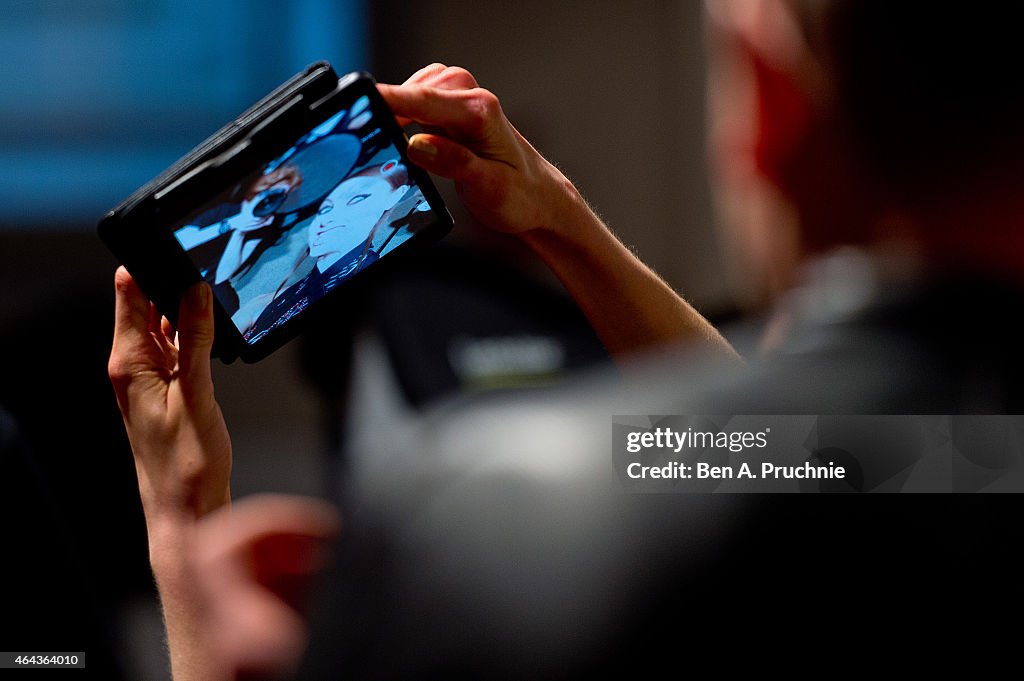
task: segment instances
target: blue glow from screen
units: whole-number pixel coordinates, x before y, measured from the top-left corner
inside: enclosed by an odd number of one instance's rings
[[[4,181],[0,183],[0,229],[91,228],[103,213],[286,78],[318,59],[329,59],[339,73],[367,68],[365,7],[363,0],[207,0],[201,3],[163,0],[0,0],[0,93],[0,167],[4,168]]]

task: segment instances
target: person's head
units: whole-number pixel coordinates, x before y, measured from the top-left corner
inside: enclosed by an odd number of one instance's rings
[[[282,205],[287,197],[288,193],[298,188],[303,182],[302,174],[296,166],[289,164],[282,164],[273,170],[258,177],[244,190],[241,213],[260,219],[269,217]]]
[[[387,212],[401,199],[410,184],[407,168],[393,160],[383,164],[367,167],[343,180],[325,197],[308,229],[308,239],[310,255],[325,263],[333,262],[365,242],[373,229]]]
[[[878,247],[888,243],[901,245],[938,267],[950,266],[955,257],[971,268],[1004,271],[1015,267],[1024,278],[1024,259],[997,262],[999,253],[1021,254],[1019,230],[1009,228],[1024,214],[1020,201],[1024,164],[1024,88],[1020,88],[1015,50],[1019,10],[1015,3],[938,3],[904,0],[707,0],[712,63],[709,81],[710,150],[724,225],[733,229],[727,250],[742,249],[746,256],[739,269],[753,271],[757,279],[747,290],[785,285],[793,263],[806,255],[844,244]]]

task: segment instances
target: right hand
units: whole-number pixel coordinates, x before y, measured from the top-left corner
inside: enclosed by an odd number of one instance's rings
[[[519,234],[538,229],[557,230],[565,221],[562,216],[581,200],[573,185],[522,137],[505,116],[497,97],[479,86],[472,74],[462,68],[433,64],[419,71],[400,86],[379,84],[379,90],[402,124],[414,121],[437,130],[440,134],[424,133],[411,136],[408,154],[410,160],[428,171],[453,180],[462,201],[473,216],[486,226],[499,232]]]
[[[260,218],[254,217],[244,220],[239,220],[237,224],[232,225],[233,230],[237,233],[246,233],[259,230],[270,225],[273,220],[273,215]]]

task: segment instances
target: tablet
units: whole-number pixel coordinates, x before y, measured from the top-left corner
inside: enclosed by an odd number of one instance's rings
[[[351,73],[339,79],[329,65],[321,61],[293,77],[107,214],[99,224],[99,234],[165,316],[174,323],[181,295],[194,283],[203,279],[214,289],[216,332],[213,354],[225,361],[261,359],[296,335],[321,301],[379,263],[433,242],[450,230],[453,222],[429,176],[406,159],[407,139],[367,73]]]

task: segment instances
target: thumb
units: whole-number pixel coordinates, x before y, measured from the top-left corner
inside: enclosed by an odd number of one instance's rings
[[[189,289],[183,297],[180,307],[178,322],[179,367],[186,393],[194,396],[212,392],[211,353],[214,337],[214,320],[211,289],[205,282],[199,282]]]
[[[407,154],[411,162],[432,173],[459,182],[471,182],[479,179],[485,170],[483,166],[485,162],[465,146],[443,137],[420,133],[410,138]]]

